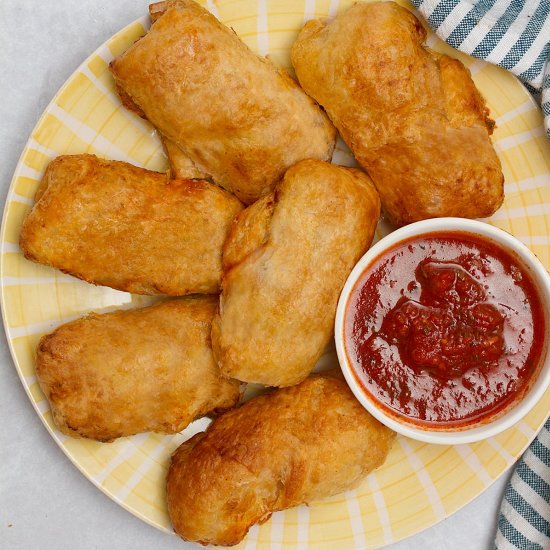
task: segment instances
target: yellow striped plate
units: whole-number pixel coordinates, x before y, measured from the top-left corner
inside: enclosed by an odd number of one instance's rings
[[[100,48],[70,77],[41,117],[22,154],[9,190],[1,233],[1,274],[4,323],[14,362],[31,401],[57,443],[86,477],[122,506],[161,530],[171,531],[164,500],[164,480],[169,454],[186,438],[205,427],[206,420],[198,421],[177,437],[144,434],[107,444],[67,438],[55,430],[47,402],[39,389],[34,372],[34,351],[39,337],[64,322],[90,312],[145,305],[149,299],[89,285],[52,269],[25,261],[17,245],[21,221],[32,205],[34,193],[47,163],[57,155],[88,152],[161,171],[168,167],[157,136],[150,126],[121,107],[107,68],[110,61],[143,34],[148,23],[145,17],[122,30]],[[319,502],[275,514],[266,524],[253,527],[242,547],[250,548],[277,545],[323,548],[376,547],[406,537],[447,517],[485,489],[515,461],[543,423],[550,408],[550,390],[522,422],[497,437],[476,444],[450,447],[435,446],[399,438],[385,465],[366,479],[359,489]],[[428,44],[461,59],[469,67],[479,88],[488,100],[498,126],[493,139],[501,159],[506,181],[506,204],[488,221],[520,237],[550,268],[550,142],[544,137],[541,114],[526,91],[509,73],[451,50],[431,35]],[[351,4],[351,0],[220,0],[207,2],[207,8],[237,32],[253,50],[269,55],[276,64],[289,68],[289,48],[306,18],[329,16]],[[350,165],[354,160],[340,141],[334,161]],[[377,234],[378,238],[390,230],[381,222]],[[332,350],[322,360],[336,362]]]

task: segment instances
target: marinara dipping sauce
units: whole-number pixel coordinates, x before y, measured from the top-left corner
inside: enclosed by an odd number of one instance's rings
[[[539,365],[544,343],[545,327],[543,307],[531,277],[519,261],[502,247],[483,237],[459,231],[429,233],[404,240],[374,259],[358,279],[347,303],[344,326],[344,347],[356,378],[371,400],[376,400],[386,413],[427,429],[456,429],[492,419],[523,395]]]

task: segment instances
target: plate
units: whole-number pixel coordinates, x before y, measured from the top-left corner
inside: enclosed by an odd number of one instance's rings
[[[48,161],[60,154],[93,153],[105,158],[121,160],[162,172],[168,166],[156,133],[148,124],[120,107],[108,69],[109,61],[129,47],[148,27],[148,17],[141,18],[116,34],[87,59],[65,83],[40,118],[20,158],[8,193],[1,233],[1,297],[5,329],[14,362],[30,400],[56,442],[83,474],[117,503],[145,521],[166,532],[172,532],[165,507],[164,486],[169,455],[183,441],[207,425],[207,420],[198,421],[174,437],[145,433],[108,444],[66,437],[55,429],[49,407],[34,375],[34,352],[39,338],[59,325],[92,311],[103,312],[146,305],[154,299],[89,285],[53,269],[25,261],[17,244],[22,220],[32,206],[34,193]],[[473,445],[435,446],[399,437],[384,466],[368,477],[358,489],[328,499],[278,513],[262,526],[254,526],[240,548],[286,547],[339,548],[377,547],[403,538],[441,521],[478,495],[513,464],[538,431],[550,410],[550,390],[523,421],[496,437]],[[506,199],[503,207],[487,221],[514,234],[533,250],[548,269],[550,265],[550,142],[543,133],[541,112],[521,84],[508,72],[453,51],[431,34],[428,45],[458,58],[469,67],[478,86],[487,99],[498,126],[493,139],[504,170]],[[289,47],[306,19],[333,15],[353,2],[336,0],[220,0],[203,2],[222,22],[232,27],[253,50],[270,57],[274,63],[290,69]],[[351,165],[354,159],[340,141],[333,162]],[[323,363],[336,362],[334,350],[330,348],[322,359]],[[377,239],[391,230],[383,221],[377,229]]]

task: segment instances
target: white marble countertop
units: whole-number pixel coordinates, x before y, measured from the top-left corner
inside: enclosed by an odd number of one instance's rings
[[[2,330],[0,338],[0,410],[2,417],[0,432],[0,549],[44,550],[86,550],[107,548],[140,550],[153,548],[178,549],[195,547],[154,529],[117,505],[92,485],[69,461],[51,438],[32,408],[15,371]],[[119,29],[146,12],[148,0],[59,0],[48,2],[37,0],[3,0],[0,4],[0,192],[3,205],[14,168],[26,141],[38,118],[57,90],[87,56]],[[479,497],[444,521],[408,539],[388,546],[387,550],[409,550],[421,548],[444,548],[448,550],[479,550],[492,548],[497,515],[509,471]]]

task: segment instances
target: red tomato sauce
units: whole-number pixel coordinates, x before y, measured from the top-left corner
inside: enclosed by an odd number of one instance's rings
[[[525,391],[534,372],[538,370],[544,342],[545,324],[541,302],[531,277],[519,261],[510,253],[489,240],[467,233],[454,231],[432,233],[402,241],[375,259],[359,278],[347,304],[344,328],[345,349],[358,381],[370,396],[392,415],[405,418],[413,423],[438,427],[457,427],[479,422],[498,413]]]

